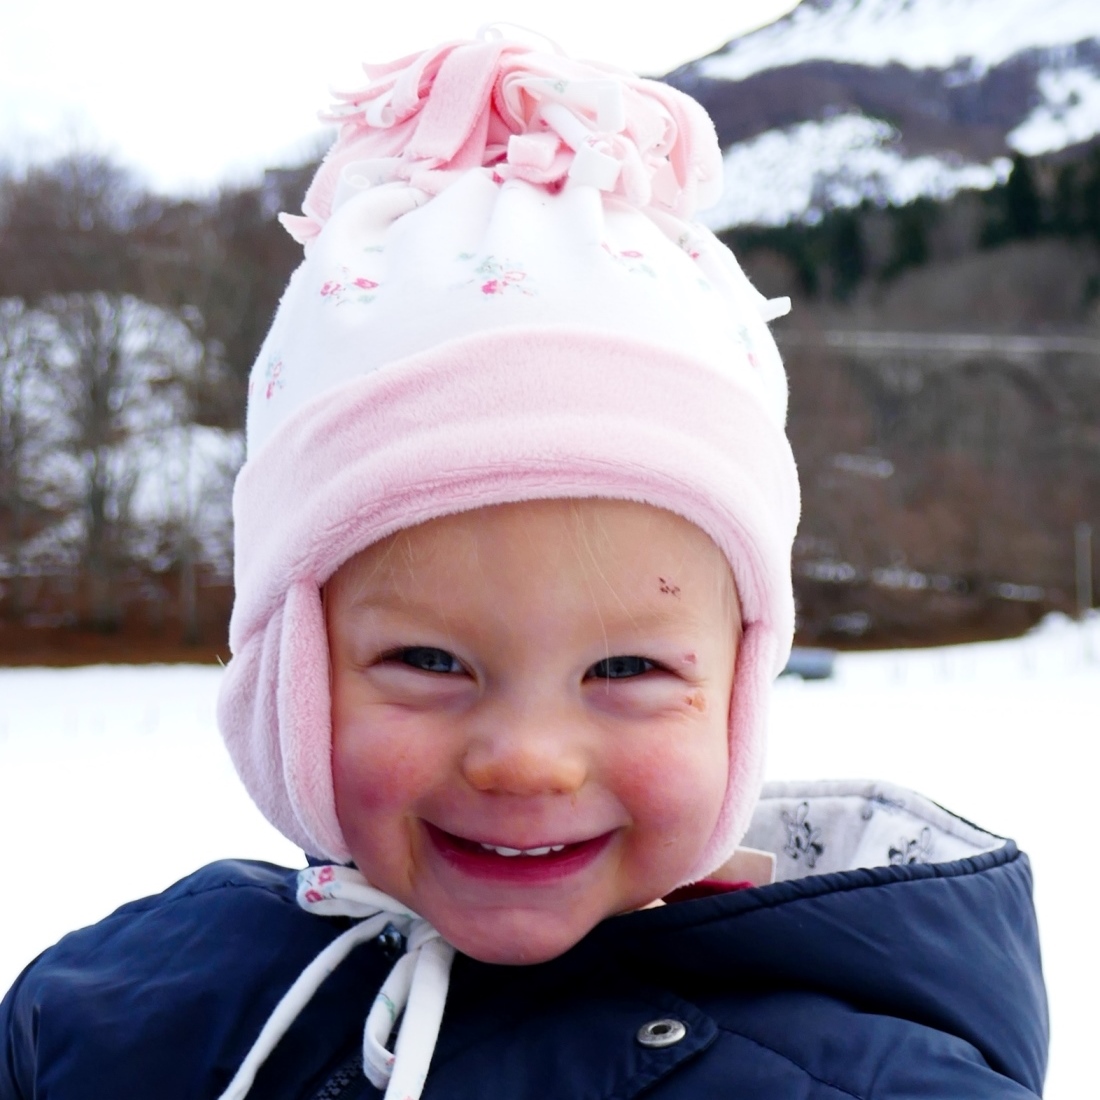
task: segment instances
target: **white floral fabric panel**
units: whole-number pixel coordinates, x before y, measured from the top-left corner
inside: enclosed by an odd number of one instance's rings
[[[776,881],[860,868],[899,864],[948,862],[1001,848],[1006,840],[974,826],[918,794],[890,784],[855,781],[824,781],[816,782],[767,784],[743,844],[776,853]]]

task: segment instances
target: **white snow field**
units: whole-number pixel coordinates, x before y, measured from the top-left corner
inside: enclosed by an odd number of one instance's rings
[[[1070,1100],[1094,1093],[1094,1028],[1100,961],[1095,932],[1095,854],[1100,841],[1095,786],[1100,770],[1100,616],[1083,625],[1051,620],[1033,634],[1015,641],[930,650],[840,656],[831,682],[781,681],[776,690],[769,772],[773,778],[861,777],[886,779],[918,789],[984,827],[1016,838],[1033,859],[1053,1025],[1049,1100]],[[301,855],[265,823],[240,788],[214,727],[213,708],[220,672],[216,667],[173,667],[92,667],[72,670],[0,669],[0,953],[0,990],[5,990],[27,961],[69,929],[94,921],[125,901],[162,889],[206,861],[240,855],[299,865]]]

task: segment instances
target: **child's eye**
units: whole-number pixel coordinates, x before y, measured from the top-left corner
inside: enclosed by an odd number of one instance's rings
[[[389,659],[395,660],[418,670],[432,673],[449,674],[463,671],[461,664],[451,653],[435,647],[417,646],[405,648],[388,655]]]
[[[586,674],[586,679],[617,679],[637,677],[658,667],[653,661],[637,656],[615,656],[601,660],[589,668]]]

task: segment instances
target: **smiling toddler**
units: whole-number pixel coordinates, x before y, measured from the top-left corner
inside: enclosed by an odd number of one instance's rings
[[[325,589],[332,672],[332,770],[337,817],[356,866],[370,882],[425,917],[457,949],[487,962],[531,964],[561,955],[604,918],[643,907],[678,887],[713,833],[722,807],[728,772],[728,716],[738,631],[736,603],[727,562],[706,535],[679,516],[636,502],[592,499],[519,502],[441,518],[386,539],[343,565]]]
[[[379,67],[329,113],[340,133],[288,229],[306,248],[250,376],[247,459],[234,494],[237,593],[218,721],[241,778],[263,814],[310,858],[302,871],[227,859],[64,939],[25,972],[2,1005],[1,1100],[88,1098],[512,1098],[1006,1098],[1038,1095],[1045,1065],[1046,1020],[1027,861],[1014,846],[897,787],[857,781],[762,786],[767,697],[789,654],[795,619],[789,560],[799,511],[798,481],[785,429],[787,382],[768,324],[790,306],[754,290],[725,246],[693,218],[721,194],[722,159],[711,123],[697,103],[668,86],[488,33]]]

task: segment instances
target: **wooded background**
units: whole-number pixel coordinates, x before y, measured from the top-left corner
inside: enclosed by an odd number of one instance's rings
[[[804,510],[794,564],[801,641],[833,645],[924,644],[1016,633],[1050,610],[1075,611],[1081,589],[1081,551],[1089,526],[1100,531],[1100,148],[1081,148],[1044,159],[1017,158],[1007,182],[987,193],[963,192],[950,201],[830,210],[814,224],[732,230],[724,235],[764,293],[793,295],[794,313],[774,325],[791,380],[790,433],[803,478]],[[239,463],[248,372],[300,250],[275,221],[277,211],[296,211],[315,165],[269,172],[258,187],[227,188],[207,198],[183,200],[154,194],[102,156],[75,154],[49,164],[0,174],[0,663],[222,655],[231,594],[230,491]]]

